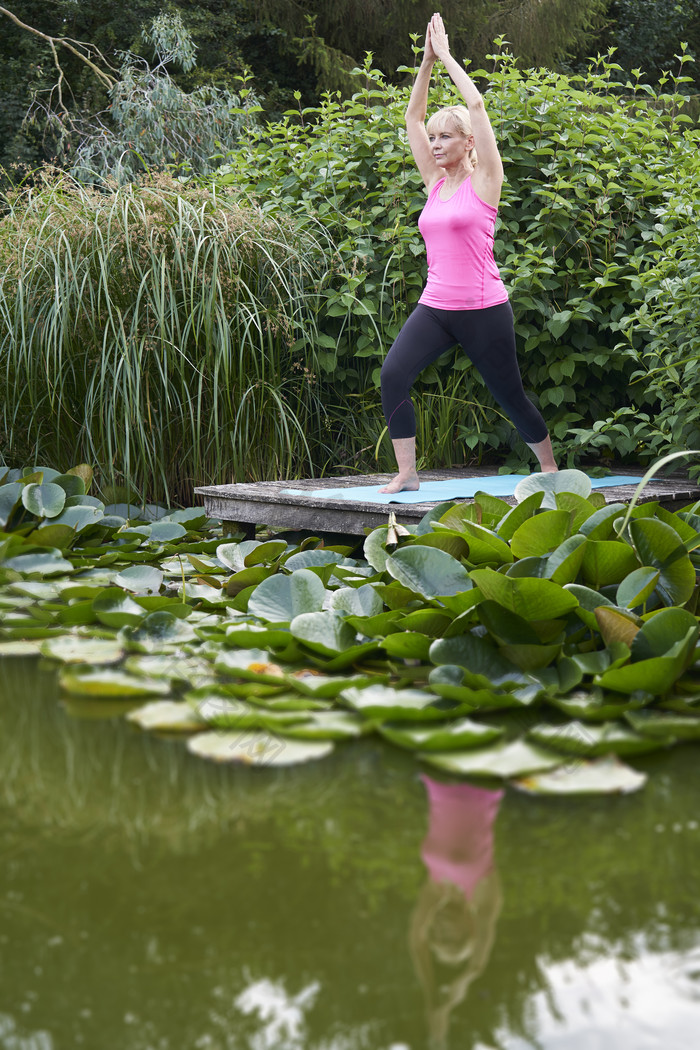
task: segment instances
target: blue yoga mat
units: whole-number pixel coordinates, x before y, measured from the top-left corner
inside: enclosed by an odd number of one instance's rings
[[[380,486],[350,486],[309,490],[287,489],[280,494],[300,495],[321,500],[345,500],[353,502],[374,503],[385,505],[392,503],[406,504],[429,503],[438,503],[454,499],[473,498],[477,492],[481,491],[497,497],[514,495],[515,487],[528,475],[510,474],[475,478],[457,478],[423,482],[419,490],[388,494],[379,492]],[[622,485],[637,485],[641,479],[637,476],[617,476],[590,479],[593,489]]]

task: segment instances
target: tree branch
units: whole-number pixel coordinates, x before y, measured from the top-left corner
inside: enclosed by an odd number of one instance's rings
[[[20,28],[37,36],[48,43],[53,53],[55,63],[59,72],[59,97],[60,95],[60,82],[65,78],[58,59],[57,47],[64,48],[73,54],[92,70],[105,87],[112,88],[117,80],[95,63],[90,57],[91,53],[109,70],[117,72],[116,68],[110,65],[102,53],[93,45],[66,37],[55,37],[44,33],[32,26],[25,24],[12,12],[4,7],[0,6],[0,13],[6,16]]]

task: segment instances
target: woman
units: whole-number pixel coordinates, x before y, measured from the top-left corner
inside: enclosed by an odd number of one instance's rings
[[[428,279],[423,294],[386,357],[381,374],[383,408],[398,464],[398,475],[380,491],[389,493],[419,489],[415,447],[416,425],[410,390],[420,372],[458,342],[479,370],[494,398],[510,417],[521,436],[537,456],[542,472],[557,471],[549,435],[542,416],[525,394],[516,357],[512,309],[493,257],[493,235],[503,179],[503,168],[495,137],[479,91],[460,64],[451,55],[442,17],[435,13],[427,28],[424,54],[406,112],[407,133],[413,156],[428,191],[428,199],[418,223],[427,247]],[[433,65],[439,58],[467,105],[440,110],[425,124],[429,84]]]

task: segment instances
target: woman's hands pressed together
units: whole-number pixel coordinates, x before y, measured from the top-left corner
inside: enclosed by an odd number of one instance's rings
[[[429,40],[432,51],[439,60],[443,62],[450,57],[450,51],[448,38],[441,15],[438,13],[434,13],[428,27],[428,31],[426,37],[426,48]]]

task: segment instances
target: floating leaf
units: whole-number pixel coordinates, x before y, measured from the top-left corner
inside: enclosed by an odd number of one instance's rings
[[[264,580],[258,585],[248,601],[248,611],[263,620],[273,623],[288,623],[301,614],[320,611],[323,605],[326,593],[323,583],[315,573],[308,569],[300,569],[289,575],[276,574]]]
[[[582,756],[597,757],[609,754],[626,755],[644,754],[673,741],[671,736],[665,739],[659,737],[652,740],[617,723],[585,724],[575,720],[562,725],[554,726],[542,724],[529,729],[527,736],[537,744],[549,747],[567,754]]]
[[[634,570],[619,584],[616,595],[616,602],[618,606],[633,609],[643,605],[653,592],[659,580],[660,574],[658,569],[647,566],[643,566]]]
[[[658,593],[665,605],[683,605],[692,595],[696,581],[695,570],[685,547],[679,538],[678,533],[669,525],[657,519],[644,519],[629,521],[629,532],[642,565],[658,568],[660,575],[656,587]]]
[[[502,736],[504,732],[503,728],[491,726],[465,718],[461,718],[452,722],[442,723],[438,726],[399,727],[384,725],[380,727],[381,734],[388,740],[396,745],[410,750],[445,751],[482,746]]]
[[[679,714],[651,711],[632,711],[625,714],[625,718],[636,732],[654,739],[660,738],[665,741],[669,738],[681,741],[693,741],[700,740],[700,719],[696,717],[685,717]]]
[[[607,647],[617,642],[624,642],[629,648],[642,625],[639,618],[624,610],[613,607],[603,606],[594,610],[595,619]]]
[[[332,752],[334,745],[328,741],[299,741],[280,738],[269,733],[252,731],[246,732],[228,732],[219,731],[199,734],[187,741],[188,751],[198,756],[220,763],[232,762],[255,766],[274,767],[294,765],[324,758]]]
[[[514,533],[511,540],[511,549],[516,558],[545,555],[551,552],[565,541],[569,535],[571,527],[571,515],[568,511],[560,510],[549,510],[525,520]]]
[[[10,641],[0,641],[0,657],[25,657],[38,656],[41,651],[41,647],[43,643],[39,640],[34,641],[17,639]]]
[[[535,492],[543,491],[544,495],[541,506],[545,509],[556,509],[555,493],[572,492],[584,498],[588,497],[592,487],[590,479],[581,471],[573,469],[567,469],[556,472],[550,472],[536,473],[526,477],[516,485],[514,492],[515,498],[519,503]]]
[[[126,716],[127,720],[132,722],[144,730],[187,733],[201,731],[206,729],[207,723],[199,717],[188,703],[164,700],[149,703],[129,712]]]
[[[36,547],[25,553],[5,558],[2,563],[3,568],[12,569],[17,572],[28,575],[34,574],[44,576],[62,575],[73,571],[73,566],[71,562],[61,556],[61,552],[53,548],[40,548]]]
[[[582,575],[585,583],[596,589],[609,584],[618,584],[638,566],[638,562],[633,550],[625,543],[621,541],[597,541],[589,538],[585,551],[582,566]]]
[[[369,617],[381,613],[384,607],[383,602],[375,587],[369,583],[356,588],[342,587],[333,592],[331,596],[331,609],[340,613],[345,613],[357,616]]]
[[[59,485],[49,482],[40,484],[29,484],[24,487],[22,494],[22,503],[29,512],[41,518],[55,518],[62,512],[65,503],[66,491]]]
[[[508,743],[498,743],[488,748],[482,748],[475,751],[457,751],[441,753],[421,752],[419,756],[426,763],[451,773],[468,776],[505,778],[518,777],[531,773],[552,769],[562,764],[566,760],[551,751],[536,747],[524,741],[519,740]]]
[[[408,631],[401,631],[385,636],[382,646],[390,657],[402,659],[417,659],[423,661],[427,660],[433,639],[421,633]]]
[[[364,689],[352,688],[343,690],[340,696],[342,700],[370,720],[390,721],[438,721],[454,718],[454,711],[435,706],[439,701],[429,693],[420,690],[396,689],[386,686],[370,686]]]
[[[131,626],[139,624],[146,614],[145,610],[131,598],[119,587],[108,587],[92,601],[92,609],[95,615],[100,622],[109,626],[116,627]]]
[[[407,546],[397,551],[387,559],[386,568],[392,576],[407,588],[428,598],[443,595],[452,595],[472,589],[473,585],[466,569],[446,552],[434,548],[415,546]]]
[[[147,594],[155,594],[159,592],[163,581],[163,571],[149,565],[134,565],[123,570],[114,577],[114,584],[134,593]]]
[[[93,638],[87,638],[70,635],[62,635],[55,638],[48,639],[41,643],[41,652],[43,656],[65,663],[100,664],[108,664],[115,663],[122,659],[125,651],[123,645],[115,639]]]
[[[578,762],[573,766],[565,766],[550,772],[532,775],[515,781],[515,786],[529,794],[552,795],[576,795],[630,793],[641,789],[647,781],[646,775],[630,768],[612,756],[591,762]]]
[[[346,711],[333,710],[312,712],[306,721],[278,728],[276,732],[282,737],[303,740],[342,740],[360,737],[366,730],[366,725],[355,715]]]
[[[472,571],[471,575],[484,598],[497,602],[526,620],[552,620],[561,617],[576,607],[577,601],[573,594],[552,581],[543,579],[522,578],[513,578],[486,568]]]
[[[59,682],[61,689],[74,695],[100,697],[117,697],[166,696],[170,691],[170,684],[165,681],[136,676],[114,669],[77,668],[73,670],[63,670],[60,675]]]

